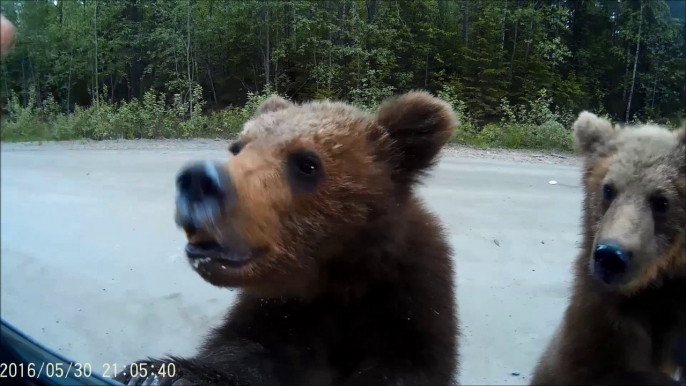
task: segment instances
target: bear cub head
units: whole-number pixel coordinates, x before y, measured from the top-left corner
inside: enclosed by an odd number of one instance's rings
[[[585,157],[584,185],[585,191],[584,213],[585,245],[588,272],[607,289],[626,294],[635,293],[650,286],[657,286],[667,278],[686,275],[686,128],[675,132],[655,125],[628,126],[622,129],[615,127],[608,121],[588,112],[582,112],[574,124],[575,144],[577,152]]]
[[[278,97],[271,97],[261,104],[254,115],[245,125],[239,137],[229,148],[232,155],[226,162],[199,162],[186,166],[177,176],[176,223],[185,230],[188,240],[186,250],[190,263],[201,277],[216,286],[245,288],[269,296],[309,293],[316,287],[321,287],[321,267],[333,259],[352,259],[368,257],[383,233],[392,235],[395,227],[402,226],[402,221],[394,221],[413,196],[413,187],[421,176],[432,166],[438,153],[450,137],[456,125],[450,105],[424,92],[410,92],[383,103],[375,114],[368,114],[347,104],[325,101],[295,104]]]

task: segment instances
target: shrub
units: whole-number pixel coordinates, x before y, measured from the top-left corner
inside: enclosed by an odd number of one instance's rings
[[[349,94],[351,99],[350,102],[355,106],[365,111],[374,112],[382,101],[392,96],[395,90],[395,87],[387,85],[381,80],[381,76],[377,70],[368,70],[365,76],[360,81],[360,86],[362,87],[352,89]]]
[[[509,148],[554,149],[569,151],[573,149],[571,126],[575,117],[571,111],[555,110],[551,108],[553,98],[548,96],[546,89],[541,89],[536,98],[512,107],[507,100],[503,99],[500,107],[503,117],[500,122],[501,134],[497,145]]]
[[[165,94],[150,90],[145,93],[141,99],[117,104],[110,103],[105,97],[88,107],[75,106],[73,113],[62,114],[52,96],[48,96],[39,108],[36,102],[35,92],[31,95],[27,104],[23,106],[15,94],[7,107],[8,114],[3,118],[1,135],[3,141],[58,140],[87,139],[99,140],[123,138],[127,139],[156,138],[229,137],[235,135],[263,101],[274,92],[268,87],[257,93],[249,92],[246,105],[239,107],[231,107],[207,114],[202,114],[205,103],[202,98],[202,88],[196,84],[192,91],[192,114],[189,114],[191,102],[178,93],[169,99]],[[103,95],[107,95],[107,89],[103,88]]]
[[[542,89],[536,98],[525,103],[513,106],[504,98],[501,102],[499,112],[502,117],[499,124],[490,123],[480,129],[465,110],[464,105],[458,98],[456,89],[448,84],[438,93],[440,97],[452,105],[461,123],[456,132],[453,140],[458,143],[474,146],[535,149],[554,149],[568,151],[573,150],[571,126],[575,117],[572,112],[552,109],[552,98],[548,96],[546,90]]]
[[[476,145],[475,143],[471,143],[473,137],[478,134],[478,129],[474,120],[468,112],[465,103],[458,97],[459,93],[457,88],[454,84],[450,83],[443,86],[443,87],[437,94],[437,96],[449,104],[454,110],[458,122],[458,126],[455,131],[453,136],[452,141],[471,145]]]
[[[17,141],[37,140],[49,139],[47,127],[40,117],[42,115],[40,110],[36,107],[36,95],[34,90],[29,96],[29,100],[27,106],[22,106],[17,95],[13,95],[10,99],[7,107],[9,119],[4,119],[0,129],[2,140]]]
[[[203,115],[204,104],[201,86],[195,85],[191,94],[193,110],[191,115],[188,95],[176,94],[171,97],[153,90],[146,92],[142,98],[116,104],[110,103],[105,96],[89,107],[75,106],[73,113],[62,114],[52,96],[48,96],[39,108],[34,91],[25,107],[14,94],[7,106],[8,115],[3,118],[1,136],[4,141],[93,139],[183,138],[203,137],[218,138],[228,138],[240,132],[244,123],[252,116],[259,105],[274,92],[269,86],[259,92],[248,92],[246,105],[238,107],[229,107]],[[452,139],[453,142],[474,146],[516,148],[572,150],[571,124],[576,116],[570,112],[552,109],[552,100],[543,88],[533,100],[513,106],[504,98],[498,111],[502,117],[501,122],[480,127],[469,113],[461,97],[460,86],[457,82],[449,82],[438,92],[438,96],[452,106],[459,124]],[[392,87],[369,87],[377,81],[378,75],[371,70],[363,83],[365,88],[351,90],[352,103],[366,111],[373,111],[382,100],[392,95],[394,91]],[[102,95],[108,95],[105,87]]]

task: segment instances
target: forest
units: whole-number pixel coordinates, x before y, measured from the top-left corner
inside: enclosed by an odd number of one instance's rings
[[[589,110],[621,123],[654,122],[672,126],[680,125],[686,113],[686,1],[655,0],[182,0],[2,0],[1,12],[17,26],[18,36],[14,50],[0,65],[3,141],[69,139],[231,137],[265,96],[276,93],[297,102],[325,98],[347,101],[370,111],[384,98],[413,89],[428,89],[453,105],[462,123],[453,140],[470,145],[570,149],[570,125],[578,111]]]

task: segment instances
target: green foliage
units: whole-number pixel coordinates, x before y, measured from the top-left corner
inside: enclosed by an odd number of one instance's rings
[[[378,73],[374,70],[369,70],[365,77],[361,78],[359,88],[355,88],[350,91],[350,102],[354,105],[362,109],[370,112],[375,111],[379,104],[384,100],[392,96],[395,87],[388,85],[383,85],[383,83],[378,80]]]
[[[260,103],[274,93],[268,88],[259,93],[250,93],[247,104],[239,108],[229,108],[203,115],[200,86],[194,87],[193,116],[188,116],[190,102],[183,102],[179,93],[174,96],[169,104],[165,95],[151,90],[145,93],[141,101],[135,100],[118,104],[109,103],[105,98],[97,105],[85,107],[77,105],[71,114],[62,114],[51,96],[45,100],[42,109],[38,107],[33,96],[28,105],[23,107],[16,96],[11,99],[9,118],[3,119],[1,137],[6,141],[94,139],[99,140],[107,139],[176,138],[208,137],[215,138],[229,138],[238,133]]]
[[[679,122],[686,113],[686,50],[683,12],[674,12],[676,1],[654,0],[631,1],[395,0],[242,0],[179,0],[157,1],[129,0],[17,0],[0,2],[0,11],[18,26],[18,40],[13,52],[0,64],[0,96],[4,140],[81,138],[224,137],[237,132],[260,98],[274,92],[296,101],[327,98],[348,101],[370,112],[387,96],[415,89],[426,89],[450,101],[463,123],[454,139],[465,143],[474,138],[496,138],[495,127],[510,130],[515,146],[538,146],[560,142],[559,124],[567,127],[572,116],[585,109],[623,121],[629,106],[629,119],[662,123]],[[541,127],[542,135],[527,135]],[[538,93],[545,88],[545,99]]]
[[[3,120],[0,129],[2,133],[2,139],[9,138],[17,141],[39,139],[45,139],[47,135],[47,127],[41,120],[35,106],[35,93],[31,93],[28,105],[23,105],[19,102],[19,98],[16,96],[11,97],[8,106],[9,114],[13,119]]]
[[[458,143],[470,144],[470,138],[478,134],[478,128],[476,123],[467,110],[466,105],[463,101],[459,99],[459,85],[452,83],[448,83],[438,92],[437,96],[449,104],[454,110],[458,122],[458,126],[451,141]]]
[[[480,131],[476,130],[471,126],[458,129],[457,142],[475,146],[534,149],[544,149],[569,151],[573,149],[571,126],[574,117],[569,111],[555,111],[551,108],[553,99],[547,95],[547,90],[543,89],[538,92],[537,98],[518,105],[512,106],[504,97],[501,103],[500,110],[503,115],[500,124],[488,124]]]

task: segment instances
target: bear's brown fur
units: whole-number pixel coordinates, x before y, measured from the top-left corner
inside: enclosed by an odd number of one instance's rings
[[[686,327],[686,128],[676,133],[657,126],[630,127],[619,129],[591,113],[583,112],[574,125],[577,152],[585,157],[583,180],[585,196],[583,207],[583,244],[575,265],[573,293],[562,322],[536,368],[532,385],[612,384],[679,384],[673,379],[683,361],[676,352],[682,348]],[[628,252],[627,264],[616,277],[605,279],[595,261],[599,258],[597,246],[611,239]]]
[[[178,373],[173,377],[157,376],[166,383],[182,378],[194,384],[452,384],[457,368],[457,326],[451,250],[437,218],[426,210],[414,191],[419,178],[432,166],[439,151],[448,140],[456,124],[450,106],[424,92],[412,92],[384,103],[374,116],[342,103],[316,102],[296,105],[274,96],[263,103],[230,149],[235,156],[219,168],[231,185],[232,206],[197,226],[185,226],[190,245],[217,244],[237,250],[246,249],[253,255],[247,264],[235,267],[227,259],[189,258],[199,275],[215,286],[243,288],[237,302],[221,326],[211,332],[196,357],[141,361],[150,364],[174,363]]]

